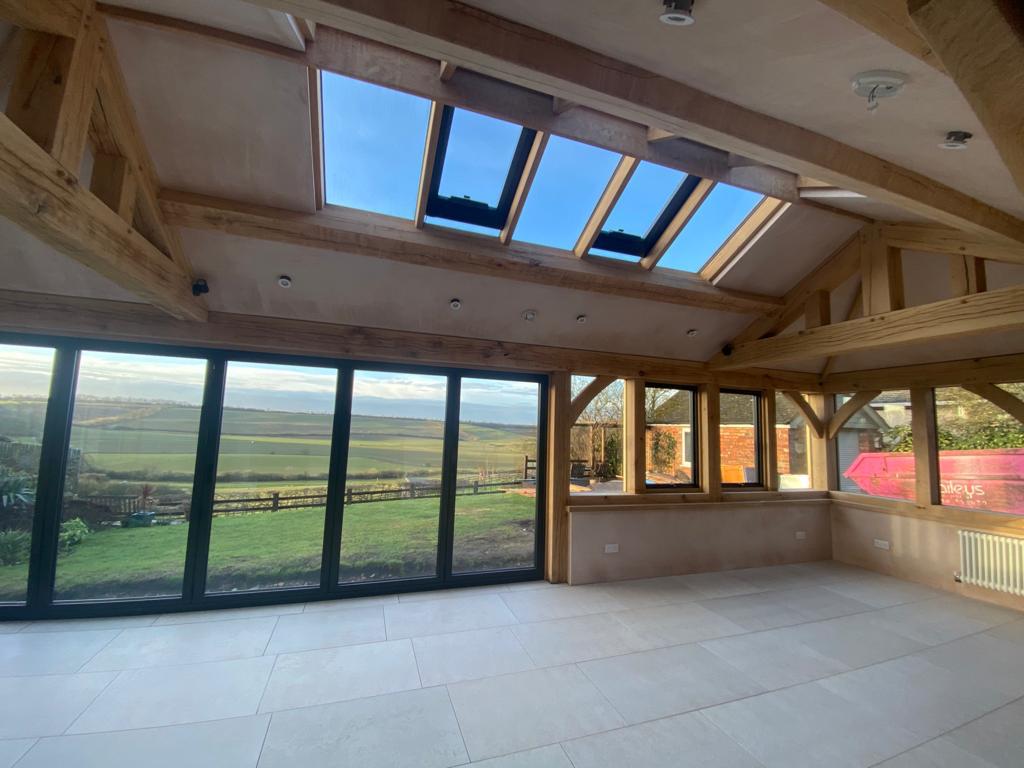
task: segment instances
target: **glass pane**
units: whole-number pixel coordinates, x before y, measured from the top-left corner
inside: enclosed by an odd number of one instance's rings
[[[465,197],[492,207],[497,206],[506,180],[514,153],[522,132],[521,126],[466,110],[455,108],[438,193],[441,197]]]
[[[803,413],[792,401],[780,392],[776,392],[776,422],[775,427],[777,464],[780,490],[795,489],[809,489],[811,485],[811,466],[809,426]]]
[[[463,378],[461,383],[453,561],[453,573],[534,567],[535,547],[537,511],[537,477],[539,410],[539,388],[537,383]]]
[[[620,494],[624,492],[623,477],[624,446],[623,423],[624,382],[620,379],[613,382],[596,396],[584,410],[570,431],[570,493]],[[580,377],[573,377],[572,388],[574,398],[587,384]]]
[[[942,504],[1011,514],[1024,515],[1024,424],[989,401],[960,388],[944,388],[935,391],[940,484]],[[1024,400],[1024,384],[1014,383],[999,386],[1019,398]]]
[[[415,210],[430,104],[427,100],[339,75],[323,72],[322,83],[326,201],[330,204],[341,205],[411,219]]]
[[[836,451],[839,470],[839,486],[841,491],[915,501],[915,464],[913,452],[911,405],[909,390],[883,392],[853,415],[838,432],[836,439]],[[851,398],[840,395],[836,397],[836,410]]]
[[[644,237],[650,228],[685,178],[686,173],[643,161],[638,166],[605,223],[604,231],[619,231]]]
[[[759,404],[759,396],[754,394],[724,392],[720,393],[720,436],[721,480],[722,484],[756,484],[761,482],[760,467],[760,449],[757,431]]]
[[[87,351],[81,352],[66,472],[54,599],[62,600],[134,598],[181,595],[182,583],[206,361],[200,359]]]
[[[437,553],[447,380],[444,376],[368,371],[354,372],[351,430],[349,443],[339,579],[342,583],[433,576],[437,573]]]
[[[568,250],[573,248],[620,158],[616,153],[552,135],[548,143],[514,234],[515,240]]]
[[[648,486],[667,485],[696,485],[696,448],[694,444],[695,402],[692,390],[669,387],[646,386],[645,394],[646,429],[645,433],[646,457],[646,482]]]
[[[227,366],[206,588],[207,592],[247,591],[319,585],[337,374],[335,369],[237,362],[231,361]]]
[[[677,237],[659,262],[659,266],[692,272],[698,272],[765,196],[759,194],[720,183],[715,186]]]
[[[22,603],[26,598],[28,568],[40,459],[40,453],[54,360],[54,349],[0,344],[0,603]]]

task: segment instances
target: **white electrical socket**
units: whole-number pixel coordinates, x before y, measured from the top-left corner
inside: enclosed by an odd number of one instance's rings
[[[605,554],[615,554],[619,552],[619,545],[616,543],[612,544],[606,544],[604,548]]]
[[[807,536],[806,531],[795,531],[795,540],[806,540]]]
[[[888,540],[880,539],[873,539],[873,546],[876,548],[888,551],[891,549],[891,545]]]

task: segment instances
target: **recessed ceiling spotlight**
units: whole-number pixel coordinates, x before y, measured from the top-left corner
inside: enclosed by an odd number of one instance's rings
[[[576,317],[576,322],[579,324],[584,324],[586,323],[588,319],[586,314],[581,314]]]
[[[691,328],[686,331],[686,336],[691,337],[695,337],[699,334],[699,330],[695,328]]]
[[[888,70],[871,70],[856,75],[851,83],[854,93],[867,99],[867,108],[870,113],[877,110],[881,99],[893,97],[903,89],[908,79],[906,75],[902,73]]]
[[[949,131],[946,135],[945,140],[939,144],[940,148],[952,150],[961,150],[967,148],[968,141],[974,137],[972,133],[965,131]]]
[[[534,322],[538,314],[536,310],[532,309],[527,309],[522,312],[522,319],[528,322]]]
[[[278,285],[283,288],[290,288],[292,285],[292,280],[290,276],[286,275],[280,275],[277,280]]]
[[[658,18],[662,23],[672,26],[688,26],[694,24],[695,20],[693,13],[694,0],[663,0],[664,9]]]
[[[450,309],[453,311],[457,311],[461,309],[462,303],[460,299],[456,298],[452,298],[449,303]]]

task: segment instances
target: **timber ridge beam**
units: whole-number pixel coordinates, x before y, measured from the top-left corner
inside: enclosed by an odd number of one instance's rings
[[[589,108],[648,125],[725,151],[727,165],[730,152],[884,202],[948,226],[989,234],[1006,243],[1024,244],[1024,221],[934,180],[824,136],[724,100],[684,84],[594,52],[557,37],[456,2],[430,3],[414,0],[256,0],[258,5],[294,13],[329,28],[342,29],[386,44],[401,47],[436,61],[445,60],[480,73],[537,89],[582,105],[557,117],[566,117]],[[326,32],[319,29],[317,48]]]
[[[757,314],[778,310],[781,299],[718,288],[696,278],[680,274],[660,274],[639,268],[608,267],[572,257],[560,251],[521,244],[500,245],[493,238],[448,232],[427,225],[420,231],[408,220],[330,206],[314,214],[305,214],[165,190],[160,201],[167,221],[178,226],[226,232],[234,235],[341,252],[480,275],[734,313]]]

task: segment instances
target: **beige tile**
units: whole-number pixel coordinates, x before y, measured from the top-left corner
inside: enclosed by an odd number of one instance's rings
[[[387,636],[391,640],[503,626],[516,623],[516,618],[497,594],[422,602],[400,603],[384,607]]]
[[[574,768],[562,747],[558,744],[524,751],[513,754],[472,763],[473,768]]]
[[[694,601],[705,596],[688,584],[684,576],[669,576],[659,578],[631,580],[602,584],[601,589],[609,595],[632,607],[638,608],[648,606]]]
[[[612,615],[646,642],[654,646],[665,646],[696,642],[702,640],[744,633],[745,629],[727,618],[695,602],[665,606],[658,606],[618,612]]]
[[[411,642],[407,640],[392,641],[278,655],[259,710],[264,712],[310,706],[418,688],[420,683]]]
[[[948,642],[972,634],[978,633],[1015,619],[1017,615],[1007,610],[959,597],[941,597],[878,610],[871,614],[872,620],[893,631],[917,641],[930,645]]]
[[[122,629],[133,627],[151,626],[158,618],[154,616],[127,616],[125,617],[116,617],[89,619],[65,619],[38,621],[31,622],[25,625],[24,632],[30,633]]]
[[[155,626],[211,622],[217,622],[242,619],[264,618],[299,613],[303,611],[304,605],[300,603],[248,607],[244,608],[178,612],[161,615],[155,619]]]
[[[713,572],[709,573],[690,574],[680,577],[682,582],[697,592],[705,599],[711,599],[750,594],[767,591],[765,587],[760,587],[743,580],[735,576],[730,572]]]
[[[959,728],[944,737],[961,749],[997,768],[1019,768],[1024,760],[1024,701],[1018,700]]]
[[[582,616],[516,625],[511,628],[537,666],[554,666],[648,649],[654,647],[610,614],[593,614]]]
[[[6,740],[0,741],[0,768],[12,768],[18,761],[36,742],[36,739],[24,739]]]
[[[904,636],[874,621],[870,612],[789,627],[775,631],[788,640],[805,645],[822,655],[835,660],[851,668],[857,668],[889,660],[928,647],[924,644]]]
[[[767,689],[772,689],[806,682],[850,670],[848,666],[832,658],[823,655],[786,634],[787,630],[772,630],[764,632],[754,633],[701,642],[701,646],[710,651]]]
[[[762,686],[712,653],[697,645],[687,645],[654,650],[582,663],[578,665],[628,723],[636,723],[702,708],[756,694],[764,690]]]
[[[422,684],[425,687],[522,671],[534,668],[535,664],[510,628],[502,627],[457,633],[414,638],[413,643]]]
[[[940,737],[912,749],[882,763],[878,764],[878,768],[999,768],[994,765],[961,749],[944,737]],[[1008,766],[1017,766],[1018,764],[1008,764]]]
[[[580,586],[562,586],[551,589],[530,590],[506,593],[502,598],[520,622],[534,622],[617,610],[625,607],[625,603],[612,595],[601,586],[589,585]]]
[[[623,725],[623,720],[597,689],[575,665],[530,671],[456,684],[448,686],[470,757],[477,760],[503,755],[607,730]]]
[[[843,596],[852,598],[875,608],[881,608],[928,599],[940,596],[941,592],[922,585],[864,571],[864,575],[837,583],[826,584],[826,588]]]
[[[702,601],[699,605],[727,619],[747,631],[756,631],[803,623],[809,619],[794,606],[786,604],[778,591],[760,593]]]
[[[967,688],[980,688],[1000,691],[1010,698],[1024,697],[1024,649],[999,637],[985,633],[958,640],[914,654],[943,669],[955,678],[958,684]]]
[[[121,630],[76,631],[53,633],[21,633],[0,635],[0,676],[20,676],[36,674],[63,674],[77,672],[93,657],[119,635]]]
[[[594,735],[567,742],[564,746],[575,768],[713,768],[760,768],[760,764],[737,744],[698,713],[690,713]]]
[[[270,726],[259,764],[260,768],[336,768],[351,766],[361,768],[445,768],[466,763],[467,756],[446,690],[442,686],[275,713]]]
[[[314,612],[343,610],[391,605],[398,604],[398,594],[390,595],[346,598],[334,600],[313,601],[306,603],[303,607],[304,612]]]
[[[0,678],[0,739],[17,739],[60,734],[71,724],[116,677],[116,673],[90,673],[92,674],[44,675]]]
[[[282,616],[278,619],[265,652],[269,654],[275,654],[367,643],[386,640],[383,607],[368,607],[337,611],[304,613]]]

